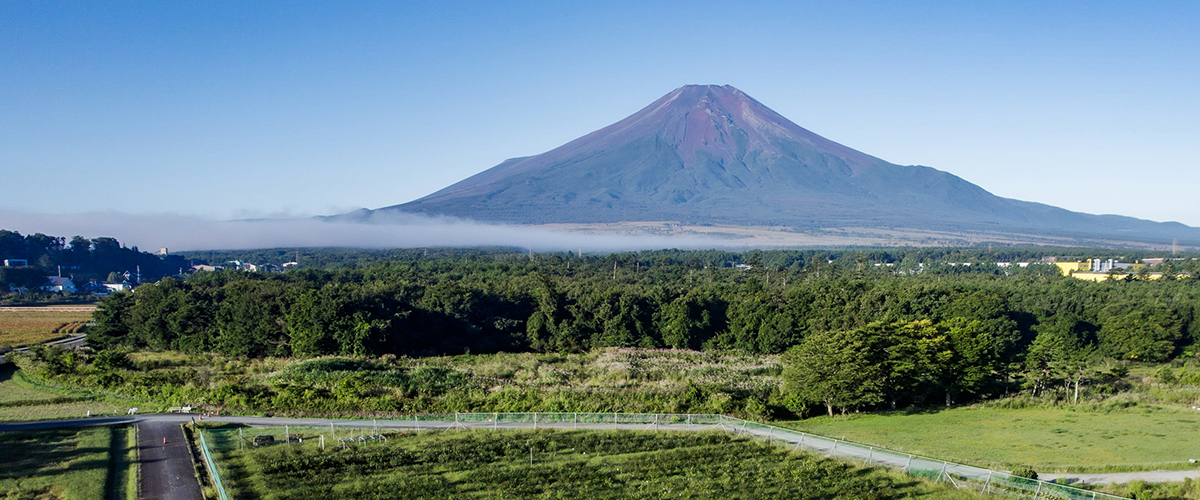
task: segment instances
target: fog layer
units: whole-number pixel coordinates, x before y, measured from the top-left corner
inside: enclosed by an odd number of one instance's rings
[[[340,247],[375,248],[510,246],[546,251],[579,250],[595,252],[672,248],[711,248],[729,246],[731,242],[705,238],[594,235],[551,231],[532,227],[488,224],[449,218],[434,218],[412,215],[397,215],[367,223],[313,219],[269,219],[222,221],[170,214],[130,214],[111,212],[72,214],[44,214],[0,211],[0,228],[28,234],[38,233],[69,238],[76,235],[92,238],[104,236],[113,237],[127,246],[137,246],[142,250],[155,250],[164,246],[171,251],[292,247]]]

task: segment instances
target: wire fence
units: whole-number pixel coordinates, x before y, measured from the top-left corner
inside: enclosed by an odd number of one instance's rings
[[[198,438],[202,455],[205,461],[206,467],[217,491],[220,500],[229,500],[229,497],[225,489],[219,472],[213,459],[205,438],[203,430],[196,432]]]
[[[466,429],[517,429],[538,428],[603,430],[608,429],[690,431],[719,430],[764,440],[777,445],[861,464],[897,469],[910,475],[948,483],[957,488],[1024,498],[1051,498],[1072,500],[1127,499],[1123,497],[1052,482],[1016,476],[1008,472],[968,465],[881,448],[722,415],[699,414],[546,412],[492,412],[419,415],[394,419],[318,421],[294,422],[292,429],[306,427],[320,434],[329,431],[330,445],[341,447],[350,442],[378,441],[384,439],[380,429],[415,431]],[[212,463],[201,430],[201,445],[223,500],[226,500],[216,468]],[[221,436],[218,446],[225,449],[247,445],[240,436]],[[284,426],[265,418],[260,425],[250,418],[241,420],[252,425],[283,427],[285,441],[293,439]],[[319,445],[326,445],[323,434]]]

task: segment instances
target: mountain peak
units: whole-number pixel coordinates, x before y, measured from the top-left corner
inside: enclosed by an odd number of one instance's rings
[[[390,207],[385,210],[457,216],[471,219],[523,223],[585,223],[635,221],[670,221],[821,228],[853,226],[857,227],[1036,232],[1051,230],[1075,234],[1094,234],[1101,223],[1107,230],[1161,237],[1164,226],[1132,219],[1104,219],[1037,204],[1001,198],[954,175],[928,167],[895,165],[837,143],[803,128],[731,85],[684,85],[620,121],[539,155],[512,159],[416,201]]]

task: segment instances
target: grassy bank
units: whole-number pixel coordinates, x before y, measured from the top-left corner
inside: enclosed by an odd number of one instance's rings
[[[0,432],[0,497],[23,499],[102,500],[106,498],[132,500],[137,499],[134,429],[127,427],[99,427],[94,428]]]
[[[0,422],[74,418],[80,418],[88,416],[108,416],[124,414],[132,406],[138,403],[110,398],[101,397],[91,393],[49,386],[30,379],[11,365],[0,366]]]
[[[1106,472],[1126,470],[1171,469],[1195,468],[1187,459],[1200,459],[1200,451],[1195,446],[1195,437],[1200,430],[1200,411],[1153,405],[1124,406],[1113,401],[1106,405],[1086,405],[1062,407],[998,408],[981,405],[954,409],[812,418],[783,424],[788,427],[907,452],[989,467],[1005,469],[1025,465],[1044,472]]]

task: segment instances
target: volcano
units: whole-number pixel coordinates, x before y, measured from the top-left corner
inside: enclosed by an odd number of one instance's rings
[[[1041,204],[999,197],[950,173],[924,166],[899,166],[831,141],[803,128],[732,86],[688,85],[675,90],[627,118],[542,154],[510,160],[415,201],[358,214],[362,217],[398,212],[450,216],[476,220],[523,224],[676,221],[681,223],[788,227],[800,229],[850,227],[1047,235],[1072,238],[1169,243],[1173,238],[1200,243],[1200,230],[1176,223],[1160,223],[1113,215],[1089,215]]]

